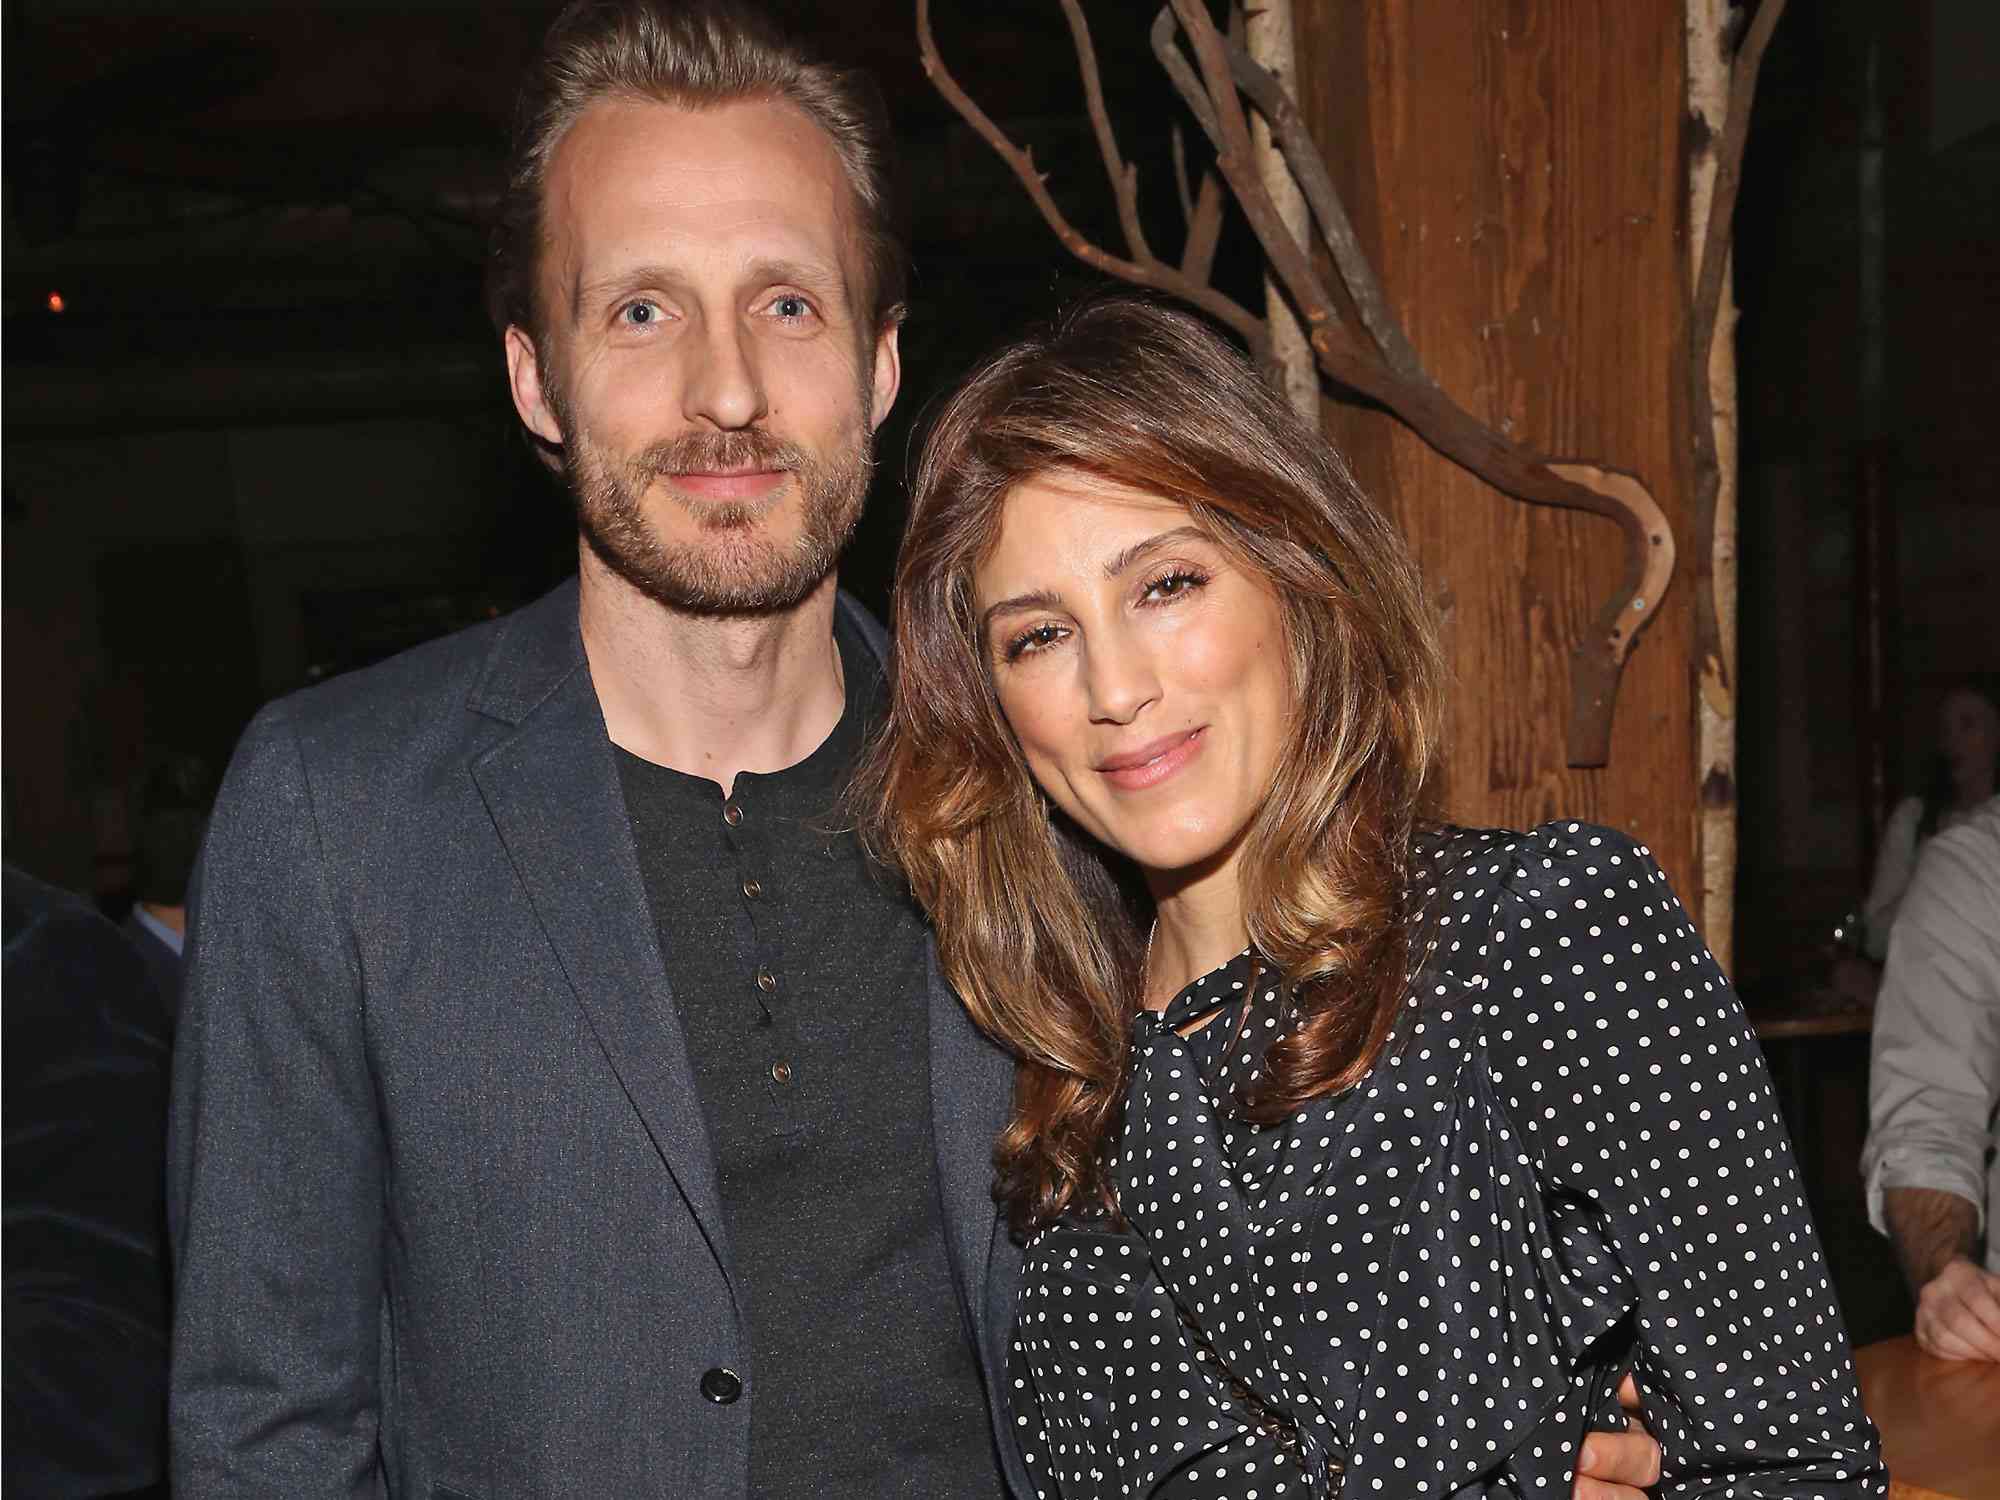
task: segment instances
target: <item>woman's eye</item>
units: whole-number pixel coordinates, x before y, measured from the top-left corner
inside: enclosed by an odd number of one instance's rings
[[[1190,592],[1204,585],[1208,580],[1206,576],[1191,569],[1176,569],[1157,578],[1147,585],[1143,596],[1148,599],[1168,599]]]
[[[1030,654],[1045,649],[1059,640],[1062,632],[1059,627],[1050,624],[1033,627],[1018,634],[1008,641],[1003,650],[1003,658],[1010,663],[1025,654]]]

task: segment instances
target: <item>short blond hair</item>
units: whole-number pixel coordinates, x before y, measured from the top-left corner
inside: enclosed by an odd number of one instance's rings
[[[518,99],[507,176],[487,262],[487,305],[497,331],[519,325],[541,344],[537,276],[544,236],[545,182],[548,163],[567,132],[590,106],[608,100],[651,101],[699,110],[745,100],[783,100],[802,110],[827,136],[842,163],[857,205],[868,278],[861,303],[879,331],[901,317],[907,285],[907,252],[899,226],[892,137],[879,91],[866,73],[813,59],[766,16],[738,0],[574,0],[553,21]]]

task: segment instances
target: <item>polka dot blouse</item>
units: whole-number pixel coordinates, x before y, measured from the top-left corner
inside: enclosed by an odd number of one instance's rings
[[[1133,1077],[1112,1173],[1128,1229],[1072,1218],[1030,1241],[1010,1360],[1011,1407],[1029,1469],[1043,1497],[1521,1496],[1568,1500],[1577,1445],[1592,1426],[1617,1426],[1615,1384],[1635,1368],[1648,1425],[1664,1447],[1664,1496],[1855,1496],[1886,1492],[1874,1429],[1861,1411],[1846,1337],[1760,1053],[1738,1003],[1647,851],[1613,831],[1565,823],[1524,834],[1450,831],[1421,860],[1423,960],[1391,1045],[1359,1084],[1272,1128],[1237,1119],[1231,1104],[1289,1022],[1286,1002],[1246,952],[1135,1024]]]

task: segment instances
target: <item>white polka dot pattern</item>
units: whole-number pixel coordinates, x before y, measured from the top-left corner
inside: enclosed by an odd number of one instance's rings
[[[1042,1496],[1080,1497],[1569,1496],[1576,1448],[1589,1427],[1618,1424],[1613,1390],[1623,1369],[1634,1367],[1665,1462],[1662,1496],[1855,1496],[1886,1492],[1875,1433],[1860,1408],[1845,1335],[1758,1048],[1735,998],[1647,851],[1613,831],[1568,822],[1523,834],[1448,830],[1428,846],[1419,871],[1425,956],[1391,1045],[1360,1083],[1276,1127],[1252,1127],[1230,1106],[1287,1023],[1286,1003],[1247,953],[1190,986],[1162,1015],[1135,1023],[1134,1073],[1113,1171],[1127,1230],[1082,1219],[1047,1228],[1029,1244],[1009,1372],[1016,1433]],[[1214,1011],[1214,1019],[1184,1040],[1175,1029]],[[1231,1388],[1230,1376],[1254,1392],[1259,1412]]]

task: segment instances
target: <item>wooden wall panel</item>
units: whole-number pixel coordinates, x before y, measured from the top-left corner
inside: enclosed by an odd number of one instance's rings
[[[1695,789],[1684,350],[1687,309],[1684,38],[1681,0],[1296,0],[1302,102],[1381,277],[1430,373],[1465,408],[1541,452],[1633,471],[1653,490],[1680,537],[1680,564],[1665,602],[1628,661],[1618,701],[1609,766],[1581,772],[1564,766],[1570,649],[1623,575],[1619,533],[1608,521],[1525,505],[1484,486],[1380,413],[1332,403],[1326,424],[1409,537],[1439,602],[1455,679],[1446,789],[1448,810],[1465,821],[1523,826],[1556,817],[1581,817],[1627,829],[1653,848],[1691,906],[1697,890]]]

